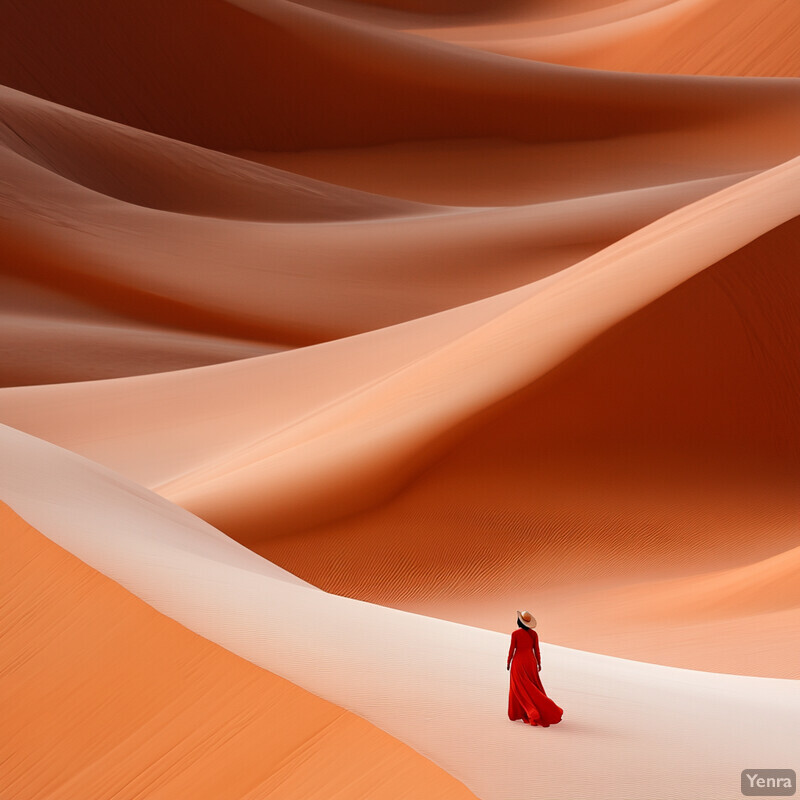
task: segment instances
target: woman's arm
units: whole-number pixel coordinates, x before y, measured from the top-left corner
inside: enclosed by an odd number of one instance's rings
[[[538,634],[534,631],[534,635],[533,640],[534,650],[536,658],[538,665],[538,669],[541,670],[541,660],[539,646],[538,638]]]
[[[514,634],[512,634],[510,647],[508,655],[507,664],[507,670],[511,670],[510,669],[511,662],[515,652],[516,646],[516,640]]]

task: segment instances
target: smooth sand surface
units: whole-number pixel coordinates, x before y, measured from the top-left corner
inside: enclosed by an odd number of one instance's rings
[[[177,331],[115,319],[101,322],[67,316],[62,318],[50,307],[39,313],[20,313],[15,310],[1,314],[5,334],[0,351],[0,381],[4,385],[17,386],[71,382],[79,378],[85,380],[96,380],[136,374],[151,374],[252,357],[270,352],[278,352],[285,348],[251,342]]]
[[[507,291],[573,264],[672,210],[794,156],[800,114],[794,82],[610,74],[530,63],[414,38],[370,22],[286,3],[259,2],[256,15],[226,3],[209,0],[176,20],[163,19],[158,37],[142,21],[145,9],[116,1],[71,9],[68,2],[0,10],[6,45],[0,57],[0,79],[10,86],[1,90],[0,160],[5,177],[0,198],[4,280],[28,286],[13,306],[47,290],[56,295],[34,320],[9,316],[1,382],[5,385],[61,382],[169,371],[325,341],[403,322]],[[239,44],[209,77],[205,46],[228,47]],[[90,311],[72,323],[64,319],[58,306],[78,300]],[[116,321],[110,333],[91,325],[96,314]],[[288,107],[294,121],[291,130],[279,122]],[[95,76],[89,88],[78,77],[86,68]],[[59,342],[53,352],[41,352],[47,339]],[[203,84],[202,97],[185,82]],[[342,48],[330,50],[334,33]]]
[[[760,299],[748,286],[758,263],[773,304],[787,304],[759,332],[764,347],[776,347],[791,355],[797,345],[790,319],[795,275],[777,256],[793,241],[793,225],[780,227],[800,210],[796,187],[796,160],[730,187],[668,215],[576,265],[514,291],[393,328],[273,356],[179,373],[81,385],[3,390],[0,401],[5,422],[74,448],[188,504],[213,515],[214,504],[230,508],[225,529],[254,541],[247,532],[248,516],[268,536],[292,530],[291,521],[282,527],[281,504],[311,499],[321,483],[304,472],[302,454],[317,450],[316,468],[349,480],[335,452],[340,445],[355,470],[372,471],[379,492],[387,488],[374,468],[384,463],[388,485],[396,486],[405,473],[398,466],[463,422],[531,384],[617,324],[639,311],[628,343],[616,339],[632,369],[642,359],[642,336],[657,341],[661,318],[678,317],[685,340],[661,337],[659,346],[672,348],[674,369],[689,369],[688,380],[705,379],[700,394],[730,391],[704,372],[713,353],[691,352],[694,332],[684,332],[691,325],[728,338],[739,354],[725,356],[738,364],[743,357],[752,361],[752,376],[731,374],[724,360],[715,366],[719,380],[736,380],[739,394],[749,389],[755,416],[745,404],[724,406],[713,416],[693,403],[665,429],[662,417],[672,407],[656,393],[641,405],[642,429],[629,428],[628,436],[664,437],[670,431],[692,439],[716,424],[718,445],[746,418],[751,419],[743,443],[768,455],[794,456],[792,417],[777,420],[774,412],[797,397],[785,383],[793,377],[778,368],[774,377],[725,301],[709,316],[721,279],[731,283],[724,293],[759,310]],[[598,431],[617,414],[617,426],[625,425],[636,406],[620,409],[611,396],[592,406]],[[254,485],[270,474],[275,494],[247,498],[247,474]],[[318,521],[335,518],[349,502],[340,492],[340,504],[317,503]],[[643,308],[714,264],[714,271],[645,312]],[[372,503],[366,482],[349,493],[352,511]],[[573,428],[565,416],[561,433],[579,442],[592,431]],[[83,401],[89,393],[110,412],[99,420]],[[755,391],[755,377],[775,383],[771,393]],[[664,368],[654,364],[643,392]],[[593,367],[589,381],[602,382],[602,369]],[[146,457],[158,437],[159,459]],[[591,426],[592,420],[582,414],[573,424]],[[558,402],[581,402],[578,391]],[[391,417],[392,425],[374,425]],[[424,392],[425,404],[413,402]]]
[[[763,114],[778,108],[797,117],[785,96],[798,94],[793,82],[717,80],[586,70],[514,59],[403,33],[279,0],[259,0],[256,14],[220,0],[176,0],[165,7],[156,0],[142,0],[135,6],[121,0],[84,0],[78,3],[45,0],[32,7],[5,5],[0,18],[6,44],[0,57],[0,83],[67,106],[173,138],[216,149],[283,150],[369,145],[409,139],[507,137],[528,141],[586,140],[723,121],[729,117],[747,118],[756,108]],[[154,30],[149,21],[156,13],[162,23]],[[82,78],[88,70],[94,77],[89,84]],[[225,55],[211,60],[209,51]]]
[[[2,531],[0,653],[2,715],[0,794],[21,800],[87,797],[304,798],[401,798],[420,793],[433,798],[469,798],[475,795],[417,753],[355,715],[317,697],[202,638],[158,612],[39,533],[5,505],[0,505]]]
[[[426,20],[422,18],[398,20],[399,27],[442,40],[510,56],[598,69],[643,73],[796,77],[800,74],[800,9],[793,0],[764,0],[757,4],[739,0],[629,0],[594,8],[572,10],[563,6],[552,9],[551,13],[531,13],[532,9],[524,4],[503,18],[489,19],[452,17]]]
[[[162,376],[2,391],[0,405],[5,421],[106,463],[184,505],[312,583],[341,594],[503,628],[499,600],[547,599],[543,592],[610,574],[621,584],[747,565],[795,545],[796,418],[796,375],[779,367],[794,360],[798,345],[792,314],[797,279],[785,254],[795,246],[796,162],[791,162],[688,205],[570,268],[518,290],[393,328],[269,357]],[[600,634],[605,652],[723,671],[794,677],[797,665],[785,658],[760,662],[731,648],[715,650],[707,637],[660,640],[617,629]],[[573,621],[584,599],[579,591],[553,615],[553,639],[587,648],[598,643],[597,626]],[[763,637],[774,652],[789,631],[771,625]],[[659,630],[673,623],[664,609],[649,620]],[[737,616],[750,614],[744,600]]]
[[[441,174],[432,176],[445,190],[419,200],[471,206],[469,211],[376,196],[372,190],[393,193],[382,183],[361,193],[135,131],[7,90],[3,92],[9,127],[6,148],[0,149],[5,177],[2,196],[3,275],[54,292],[67,300],[77,299],[122,322],[161,327],[167,337],[187,330],[207,336],[246,340],[270,349],[314,343],[406,321],[515,288],[570,265],[662,215],[794,155],[793,132],[800,122],[792,86],[764,99],[737,82],[732,96],[740,102],[717,121],[726,128],[724,149],[705,127],[691,138],[692,148],[665,132],[639,141],[632,130],[605,145],[569,146],[558,155],[550,145],[532,153],[529,147],[487,147],[503,159],[500,175],[482,168],[484,177],[450,189]],[[750,144],[752,119],[741,111],[749,105],[770,118],[770,139],[755,151]],[[485,162],[486,149],[480,145],[450,159],[449,171],[475,173],[471,165]],[[628,167],[611,179],[609,167],[577,169],[578,164],[615,163],[624,152]],[[133,353],[119,352],[120,370],[134,355],[139,343],[122,332]],[[518,208],[489,208],[503,191]],[[435,150],[408,173],[418,175]],[[39,382],[48,383],[52,374],[44,364]],[[85,370],[74,375],[76,381],[94,377]],[[195,365],[175,347],[186,368]],[[219,354],[210,346],[207,362]],[[390,155],[402,170],[407,163]],[[142,372],[134,363],[127,374]]]
[[[230,796],[273,788],[279,797],[426,796],[425,769],[444,787],[489,799],[738,796],[741,769],[790,759],[789,743],[798,741],[798,490],[800,478],[800,190],[800,6],[791,0],[389,0],[44,0],[0,5],[0,394],[2,498],[40,532],[19,533],[37,554],[6,601],[32,622],[11,640],[13,663],[36,652],[44,686],[66,675],[75,695],[45,708],[31,681],[24,685],[36,718],[17,707],[14,725],[52,725],[61,742],[39,777],[23,765],[43,752],[45,739],[28,737],[13,796],[47,796],[49,775],[70,775],[83,794],[111,797],[126,777],[100,751],[114,741],[124,769],[161,778],[141,791],[192,792],[215,759],[237,775]],[[49,651],[33,621],[68,612],[98,654],[129,639],[176,666],[157,686],[179,682],[192,647],[205,649],[210,682],[243,656],[255,671],[229,703],[193,693],[177,724],[148,744],[107,723],[106,683],[82,682],[66,625]],[[265,680],[284,713],[327,701],[367,719],[310,739],[323,767],[309,781],[303,746],[282,766],[268,757],[248,770],[258,720],[244,721],[235,704]],[[517,608],[530,608],[540,621],[547,687],[567,716],[546,732],[506,721],[506,640]],[[160,756],[170,734],[187,735],[197,714],[221,721],[236,747],[212,736],[198,744],[202,765],[185,749]],[[31,605],[33,579],[49,571],[68,600]],[[382,776],[340,763],[362,734]],[[75,703],[87,709],[72,737],[64,733]],[[309,617],[320,623],[321,641],[304,636]],[[135,606],[124,588],[173,620]],[[83,734],[95,749],[70,750]],[[297,719],[298,743],[313,730]]]
[[[6,455],[0,484],[8,505],[50,539],[192,631],[330,701],[359,714],[438,764],[480,797],[636,797],[658,785],[660,797],[684,798],[701,782],[712,785],[720,798],[738,796],[741,763],[790,762],[800,723],[800,695],[796,681],[706,673],[630,661],[542,643],[543,680],[550,695],[571,712],[553,729],[524,729],[505,718],[507,635],[379,607],[332,595],[290,579],[191,515],[123,478],[80,457],[4,426],[0,431]],[[533,771],[515,769],[534,749],[539,767]],[[769,715],[769,729],[752,723]],[[314,634],[309,636],[308,619],[315,619]]]
[[[793,0],[763,0],[757,4],[739,0],[525,0],[494,3],[425,3],[365,2],[342,0],[303,0],[302,5],[362,24],[405,31],[464,46],[520,58],[600,69],[637,73],[798,77],[800,73],[800,11]],[[235,0],[235,4],[270,19],[273,4],[268,0]]]

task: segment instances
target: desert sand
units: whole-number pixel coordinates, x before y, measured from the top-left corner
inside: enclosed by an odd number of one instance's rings
[[[738,775],[737,763],[790,760],[800,728],[800,697],[796,681],[699,672],[615,658],[542,643],[542,663],[549,694],[572,711],[561,727],[520,730],[500,713],[507,695],[506,635],[327,594],[289,576],[182,509],[88,460],[3,426],[0,432],[7,457],[0,480],[10,507],[57,544],[197,634],[323,698],[360,715],[442,767],[479,797],[538,796],[636,796],[644,786],[660,785],[662,797],[688,797],[699,782],[720,786]],[[511,769],[533,749],[549,769],[532,772]],[[752,725],[752,718],[769,713],[769,730]],[[735,796],[736,783],[720,796]],[[636,753],[637,769],[631,769],[631,751]]]
[[[9,610],[0,693],[19,700],[0,728],[12,769],[0,789],[17,797],[281,797],[653,798],[739,797],[739,772],[755,765],[792,767],[798,728],[800,404],[800,146],[800,12],[792,0],[500,0],[175,0],[48,1],[0,6],[0,410],[3,607]],[[522,607],[539,619],[545,686],[566,717],[546,731],[507,720],[507,638]]]
[[[642,73],[797,77],[800,73],[800,9],[792,0],[765,0],[757,5],[739,0],[628,0],[620,3],[603,3],[600,7],[570,8],[566,5],[552,7],[549,14],[544,4],[523,5],[496,19],[475,17],[461,22],[456,15],[438,21],[442,27],[429,27],[423,19],[405,19],[399,25],[408,30],[483,50],[535,60],[608,70]]]
[[[385,798],[405,797],[421,784],[429,787],[431,797],[466,798],[474,796],[445,773],[367,722],[222,649],[164,616],[36,531],[4,505],[0,509],[2,524],[2,641],[4,729],[0,793],[17,798],[74,798],[138,793],[150,797],[243,797],[310,798],[371,796]]]

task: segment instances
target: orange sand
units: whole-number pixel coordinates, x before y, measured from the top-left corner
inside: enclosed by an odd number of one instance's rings
[[[17,426],[76,449],[155,487],[300,576],[331,591],[431,613],[460,599],[459,619],[503,628],[505,618],[476,611],[500,598],[537,596],[540,591],[612,574],[620,582],[688,575],[766,558],[796,544],[794,521],[797,450],[796,376],[781,367],[796,360],[798,342],[791,309],[799,287],[786,255],[796,245],[795,222],[781,223],[794,204],[796,161],[703,199],[554,277],[549,292],[534,285],[402,327],[260,360],[146,380],[7,391],[0,398],[5,420]],[[675,636],[671,651],[659,642],[658,657],[680,666],[705,664],[717,671],[744,669],[741,654],[699,637],[690,648]],[[556,336],[548,304],[558,296],[600,326],[588,338],[567,323]],[[648,304],[634,276],[660,265],[653,278],[673,287],[677,270],[711,265]],[[617,636],[607,652],[653,659],[633,635]],[[744,209],[765,233],[736,249],[731,236],[747,238],[741,222]],[[553,627],[553,640],[585,646],[581,626]],[[509,353],[490,383],[483,353],[499,348]],[[784,674],[797,668],[783,658],[761,665],[759,674]],[[634,312],[609,329],[608,310],[615,302]],[[610,272],[595,291],[585,291],[591,269]],[[525,330],[543,345],[532,351],[514,341]],[[98,420],[86,397],[103,403],[107,416]],[[431,412],[422,415],[414,399],[423,391]],[[651,624],[669,625],[663,612]]]
[[[541,642],[548,688],[572,712],[555,736],[524,736],[505,716],[508,682],[505,661],[509,635],[330,595],[287,573],[163,498],[91,461],[2,425],[0,441],[8,460],[0,463],[0,487],[12,506],[31,519],[46,536],[122,585],[156,609],[208,639],[365,718],[434,761],[486,800],[543,796],[566,800],[590,795],[604,800],[640,795],[642,787],[672,786],[677,797],[689,796],[699,780],[723,787],[740,764],[790,759],[800,724],[800,700],[795,681],[697,671],[632,661]],[[528,772],[516,769],[534,746],[543,768]],[[307,620],[315,620],[313,640],[307,633]],[[767,719],[769,724],[753,725],[753,719]]]
[[[473,798],[462,785],[408,747],[358,717],[222,649],[162,615],[37,532],[2,503],[0,517],[2,527],[0,657],[2,719],[0,795],[21,800],[89,797],[216,798],[401,798],[422,792],[429,798]]]
[[[524,4],[502,18],[489,19],[452,17],[440,19],[406,18],[397,22],[399,26],[439,39],[506,55],[597,69],[642,73],[794,77],[800,76],[800,7],[792,0],[763,0],[757,4],[739,0],[629,0],[625,2],[603,4],[600,8],[547,7],[537,3],[539,14]]]
[[[0,642],[8,664],[0,756],[15,759],[0,792],[22,798],[120,795],[273,797],[446,796],[472,791],[483,799],[662,797],[668,777],[687,796],[702,775],[719,799],[738,795],[738,771],[797,742],[796,678],[800,623],[797,505],[800,474],[800,145],[800,4],[794,0],[174,0],[43,0],[0,6],[0,490],[43,536],[4,509],[3,605],[20,621]],[[536,614],[555,698],[573,716],[533,745],[504,720],[504,642],[516,607]],[[323,618],[324,662],[298,632],[297,618]],[[515,770],[533,751],[537,768],[533,781]],[[676,714],[687,706],[699,711],[691,731]]]

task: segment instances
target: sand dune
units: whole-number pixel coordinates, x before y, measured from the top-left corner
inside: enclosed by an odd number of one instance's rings
[[[8,220],[2,229],[7,275],[61,287],[61,291],[110,312],[143,322],[231,338],[247,338],[263,343],[293,345],[322,341],[402,322],[512,289],[568,266],[673,209],[737,180],[738,176],[518,208],[462,212],[391,221],[330,226],[264,225],[166,214],[89,196],[74,184],[65,185],[51,174],[41,192],[65,196],[43,215],[32,215],[26,206],[10,197],[4,206]],[[19,185],[30,179],[27,169],[16,176]],[[421,258],[423,253],[435,253],[433,265]]]
[[[726,616],[707,614],[705,608],[699,615],[684,617],[679,597],[674,610],[669,603],[669,589],[680,587],[664,583],[663,604],[648,608],[651,589],[657,592],[662,588],[657,581],[641,581],[638,587],[610,580],[604,585],[576,585],[556,590],[545,589],[523,592],[516,589],[494,591],[481,602],[462,596],[444,598],[415,598],[396,604],[409,611],[483,627],[492,630],[508,630],[510,610],[521,600],[536,607],[544,620],[539,636],[563,646],[657,664],[703,671],[798,680],[799,674],[795,655],[800,611],[796,608],[752,613],[746,604]],[[689,591],[690,577],[681,588]]]
[[[4,385],[50,383],[165,371],[243,358],[285,348],[273,340],[268,321],[256,331],[253,325],[237,324],[229,336],[212,308],[206,316],[179,297],[156,299],[151,281],[129,280],[119,270],[124,257],[121,229],[135,231],[128,244],[128,254],[156,275],[176,265],[158,256],[158,238],[184,216],[235,219],[241,228],[243,221],[326,221],[349,218],[360,222],[377,217],[419,213],[419,206],[331,186],[98,119],[3,88],[0,97],[3,124],[0,131],[0,159],[4,172],[0,247],[3,257],[0,302],[4,325],[0,379]],[[126,208],[135,215],[149,209],[149,228],[125,222]],[[197,284],[198,272],[181,265],[185,283]],[[115,210],[99,228],[100,209]],[[174,233],[188,242],[198,234],[178,230]],[[263,262],[263,254],[251,250],[250,261]],[[216,258],[217,273],[225,269],[226,260]],[[154,211],[170,212],[161,219]],[[235,264],[238,253],[227,256]],[[431,216],[438,210],[424,207]],[[252,341],[236,340],[241,334]]]
[[[600,66],[605,69],[618,69],[637,72],[794,77],[800,76],[800,8],[790,0],[772,0],[756,5],[738,0],[731,2],[718,0],[712,3],[692,3],[664,22],[626,36],[621,39],[601,41],[583,48],[570,63],[581,66]]]
[[[740,770],[753,765],[787,766],[800,733],[797,490],[800,467],[800,148],[800,6],[793,0],[359,0],[42,0],[0,4],[0,496],[2,596],[0,694],[11,709],[0,722],[0,795],[19,797],[321,797],[640,798],[739,797]],[[566,716],[548,730],[513,724],[506,718],[508,632],[520,607],[539,618],[545,685]]]
[[[397,20],[396,26],[442,40],[505,55],[589,68],[640,73],[797,77],[800,73],[800,8],[791,0],[766,0],[756,5],[739,0],[630,0],[586,9],[559,8],[535,14],[525,4],[500,19],[463,18],[453,17],[430,21],[420,17]]]
[[[122,0],[85,0],[79,3],[48,0],[33,7],[5,5],[0,20],[6,44],[0,57],[0,83],[83,111],[177,139],[217,149],[287,150],[379,144],[398,140],[467,137],[503,137],[531,141],[584,140],[714,122],[780,111],[797,120],[796,86],[772,81],[709,81],[585,71],[510,59],[407,35],[277,0],[261,3],[258,16],[219,0],[177,0],[166,7],[154,0],[144,0],[134,7]],[[155,30],[148,21],[156,15],[161,22]]]
[[[463,139],[403,142],[365,148],[340,148],[299,152],[240,152],[241,156],[325,181],[422,203],[467,206],[503,206],[545,203],[594,196],[610,199],[614,194],[639,190],[674,195],[682,191],[685,202],[690,202],[689,184],[734,182],[794,156],[796,151],[789,137],[780,134],[762,149],[754,150],[747,141],[762,126],[748,123],[725,125],[725,145],[721,145],[718,127],[704,129],[618,137],[587,142],[529,144],[506,140]],[[572,220],[579,227],[582,215],[578,209]]]
[[[789,643],[794,641],[800,616],[800,597],[797,590],[798,552],[796,547],[767,558],[737,567],[659,581],[639,582],[621,586],[608,585],[587,589],[573,589],[569,598],[567,592],[543,593],[541,600],[551,627],[563,627],[567,638],[576,636],[579,629],[583,628],[585,638],[603,652],[602,638],[613,639],[626,629],[634,650],[636,638],[642,653],[652,647],[655,628],[681,642],[682,647],[695,651],[694,640],[703,635],[713,638],[715,649],[730,649],[736,656],[738,669],[762,669],[766,654],[771,666],[781,665],[780,672],[783,677],[798,677],[798,668]],[[569,613],[574,618],[571,627],[565,618]],[[603,623],[610,619],[614,620],[613,627]],[[660,656],[669,648],[661,647]]]
[[[0,385],[45,384],[158,372],[229,361],[283,350],[273,345],[179,330],[168,325],[143,324],[122,310],[117,314],[75,296],[74,287],[63,284],[51,287],[0,275],[0,318],[4,335],[0,339]]]
[[[796,247],[796,222],[779,223],[794,212],[793,162],[677,211],[579,265],[523,289],[401,326],[290,353],[165,376],[0,392],[3,420],[107,463],[185,505],[302,577],[332,592],[501,628],[500,607],[532,597],[546,603],[548,590],[612,575],[617,582],[681,576],[769,557],[795,544],[797,374],[780,366],[798,361],[792,313],[798,290],[788,254]],[[720,671],[738,669],[739,657],[701,637],[690,648],[676,636],[671,650],[658,641],[658,655],[682,666],[701,662]],[[552,636],[585,648],[580,631],[595,642],[590,628],[569,623],[568,609],[580,607],[579,592],[553,616]],[[654,658],[631,633],[613,636],[610,653]],[[540,307],[551,309],[557,297],[573,304],[559,336],[551,315],[538,316]],[[507,353],[488,383],[485,353]],[[602,284],[587,283],[592,270],[605,273]],[[651,285],[638,285],[645,265],[651,270]],[[611,302],[619,303],[621,319],[608,318]],[[653,616],[652,626],[671,624],[665,615]],[[541,341],[535,352],[514,342]],[[693,269],[699,274],[670,290]],[[577,332],[573,321],[580,315],[586,327]]]
[[[374,606],[324,593],[281,576],[281,572],[185,512],[120,477],[77,456],[3,426],[2,445],[8,456],[2,474],[3,495],[10,507],[60,545],[190,629],[332,702],[338,701],[433,760],[482,798],[537,795],[568,798],[587,794],[611,798],[667,786],[667,797],[684,798],[699,781],[732,788],[719,797],[734,797],[742,763],[789,759],[800,718],[796,682],[688,671],[622,660],[542,643],[543,675],[550,694],[573,710],[558,727],[532,742],[505,718],[506,673],[503,668],[507,636]],[[534,773],[514,769],[533,747],[540,766]],[[771,722],[768,731],[754,727],[750,719],[767,714]],[[306,623],[310,616],[317,622],[311,637]],[[215,586],[212,603],[207,593],[210,582]]]
[[[521,286],[570,265],[670,211],[743,178],[780,155],[780,140],[755,156],[737,144],[713,161],[697,140],[699,157],[684,168],[648,168],[648,144],[639,150],[638,178],[620,180],[603,193],[607,170],[574,180],[565,200],[548,201],[568,170],[567,162],[552,168],[546,180],[531,173],[522,187],[510,180],[493,185],[521,203],[538,196],[540,201],[517,208],[458,209],[416,205],[308,180],[186,145],[164,140],[8,91],[5,103],[15,130],[0,154],[5,170],[0,241],[6,283],[16,281],[6,304],[14,313],[23,305],[42,313],[63,329],[64,306],[77,321],[63,341],[92,342],[93,334],[83,324],[114,320],[119,329],[109,334],[120,343],[94,366],[71,358],[61,369],[37,355],[42,334],[30,320],[8,319],[16,334],[5,382],[56,382],[186,367],[345,336],[423,316]],[[472,203],[492,200],[481,189],[454,189],[445,200]],[[154,327],[164,331],[158,355],[143,337]],[[126,147],[137,156],[113,171],[107,167]],[[509,176],[525,158],[525,151],[514,153],[503,167]],[[350,215],[351,223],[331,226],[330,220]],[[202,176],[203,186],[193,177],[175,181],[174,175]],[[613,150],[599,160],[613,163]],[[544,149],[537,157],[542,164],[549,155]],[[391,219],[367,219],[392,213]],[[479,150],[467,158],[480,161]]]
[[[252,357],[283,349],[253,343],[141,325],[132,325],[118,320],[102,323],[58,317],[49,312],[41,315],[11,313],[2,315],[3,339],[0,343],[0,386],[11,386],[46,384],[111,378],[134,374],[151,374]]]
[[[575,263],[662,214],[795,154],[793,132],[799,123],[793,84],[714,81],[701,83],[603,75],[486,59],[431,43],[422,52],[401,34],[392,34],[392,52],[404,65],[393,75],[410,80],[409,64],[425,61],[424,73],[455,70],[471,85],[469,105],[482,119],[492,119],[491,102],[503,106],[492,130],[450,114],[437,132],[417,127],[393,138],[405,141],[360,150],[335,150],[290,155],[264,149],[278,144],[266,126],[250,157],[370,192],[368,195],[198,148],[3,89],[4,150],[0,151],[6,180],[1,241],[4,272],[119,319],[118,330],[108,333],[117,346],[86,357],[40,358],[49,320],[7,320],[14,335],[9,366],[4,370],[4,383],[51,383],[188,367],[347,336],[441,311],[511,289]],[[31,43],[47,33],[34,17],[45,10],[6,7],[7,80],[41,94],[42,85],[53,89],[47,96],[125,120],[131,109],[147,118],[129,120],[150,129],[176,134],[147,103],[158,103],[158,91],[140,92],[154,83],[143,79],[118,96],[137,69],[156,69],[144,55],[157,47],[151,39],[136,53],[141,57],[122,78],[101,60],[127,50],[136,39],[136,25],[124,26],[127,39],[112,49],[126,6],[96,8],[96,25],[113,12],[114,30],[80,54],[104,80],[116,75],[114,92],[95,86],[98,96],[81,101],[71,95],[83,82],[62,83],[84,60],[69,62],[80,26],[68,25],[66,37],[48,51],[48,59],[28,63]],[[320,47],[329,32],[318,27],[331,16],[272,3],[261,4],[265,17],[279,15],[283,29],[224,4],[180,30],[186,47],[171,55],[198,68],[192,36],[218,35],[248,23],[248,40],[302,30]],[[484,212],[478,218],[418,203],[473,206],[535,204],[515,215]],[[56,308],[48,310],[64,341],[91,345],[102,332],[77,324],[67,329]],[[542,118],[508,94],[514,84],[519,98],[534,91],[548,104],[547,125],[567,126],[563,132],[541,128]],[[493,99],[474,89],[472,70],[498,74]],[[227,89],[210,110],[218,121],[244,99]],[[340,21],[353,35],[377,42],[382,33]],[[353,228],[288,224],[352,219]],[[584,114],[586,94],[604,104],[603,114]],[[102,104],[117,98],[128,110],[117,116]],[[160,328],[164,340],[156,347],[147,340],[147,329]],[[247,46],[224,67],[241,70]],[[454,148],[452,138],[418,141],[422,135],[460,136]],[[69,11],[67,3],[50,9],[55,18]],[[216,13],[220,22],[212,35],[205,29]],[[183,122],[203,106],[180,110]],[[232,139],[223,143],[232,150],[249,143]],[[364,220],[390,216],[390,221],[364,226]],[[550,206],[551,201],[580,200],[574,205]],[[380,87],[381,97],[393,96],[387,83]]]
[[[398,0],[304,0],[300,4],[338,15],[399,28],[408,27],[411,20],[440,22],[443,26],[454,27],[467,23],[520,24],[526,21],[538,20],[548,25],[576,26],[589,19],[599,22],[607,22],[642,14],[674,4],[675,0],[572,0],[512,0],[490,3],[480,1],[452,3],[447,1],[426,3]],[[269,7],[269,0],[234,0],[233,4],[257,13],[264,13]]]
[[[653,608],[669,604],[674,611],[688,618],[701,613],[728,616],[745,608],[753,614],[800,607],[800,588],[795,583],[800,557],[800,548],[794,548],[761,561],[738,568],[719,571],[690,580],[667,582],[655,591],[650,588],[649,601]]]
[[[771,622],[750,615],[781,611],[782,605],[753,608],[746,600],[729,611],[741,621],[728,637],[717,630],[718,615],[690,576],[679,596],[680,583],[666,583],[661,604],[650,606],[650,590],[657,595],[660,578],[750,564],[796,546],[798,443],[797,373],[798,339],[793,315],[799,292],[792,263],[798,240],[796,220],[753,242],[619,324],[539,381],[483,416],[453,449],[389,501],[354,517],[259,544],[258,551],[328,591],[502,631],[508,623],[508,608],[537,605],[552,640],[572,647],[695,668],[797,678],[797,664],[786,644],[797,639],[796,613]],[[613,602],[615,588],[629,581],[648,581],[620,602]],[[641,625],[623,628],[623,612],[642,607]],[[685,620],[679,612],[698,590],[697,615]],[[752,590],[771,596],[749,571]],[[690,622],[696,630],[674,629]]]
[[[546,621],[550,638],[562,644],[661,663],[704,670],[721,669],[739,674],[766,675],[798,679],[800,673],[794,653],[800,615],[800,601],[796,588],[798,551],[796,547],[775,555],[736,567],[670,579],[619,584],[608,580],[587,586],[572,586],[564,590],[536,591],[536,604]],[[423,611],[426,604],[434,613],[456,619],[471,607],[470,621],[496,628],[501,621],[507,621],[510,596],[495,595],[482,609],[471,603],[417,602],[416,610]],[[774,532],[767,527],[762,534],[765,538]]]
[[[170,413],[157,378],[87,387],[6,390],[1,394],[4,421],[79,450],[163,491],[247,541],[296,529],[365,507],[402,484],[409,472],[398,465],[413,464],[428,445],[477,413],[530,384],[614,324],[797,213],[793,181],[798,162],[791,162],[678,210],[577,265],[518,290],[399,327],[278,356],[166,377],[174,404]],[[156,418],[143,426],[159,439],[157,466],[148,467],[141,455],[154,452],[148,440],[132,431],[134,407],[156,410]],[[690,291],[683,314],[702,326],[704,296]],[[793,276],[776,274],[775,302],[792,302]],[[773,414],[752,430],[779,449],[785,429],[769,430]],[[748,349],[724,304],[719,307],[720,325],[727,325],[740,352]],[[95,420],[82,401],[87,391],[110,412],[105,422]],[[793,377],[780,371],[774,375],[776,404],[792,401],[782,382]],[[766,280],[772,266],[768,237],[754,245],[764,262],[761,272]],[[367,473],[373,477],[349,494],[340,484]],[[319,454],[314,473],[299,467],[311,448]],[[755,373],[770,366],[755,353],[750,355]],[[282,394],[265,397],[264,388],[280,384]],[[721,434],[740,419],[721,417]],[[268,477],[274,490],[267,496],[258,488]],[[349,369],[323,368],[347,358]],[[230,410],[230,393],[239,398],[240,409]],[[714,293],[717,281],[710,277],[703,288]],[[428,399],[422,407],[413,401],[422,391]],[[225,397],[214,398],[213,385],[221,386]],[[487,372],[487,353],[493,353],[492,372]],[[613,400],[597,408],[615,412]],[[701,414],[694,424],[703,427],[709,421]],[[660,429],[659,415],[647,424]],[[119,440],[120,434],[131,442],[129,450]],[[562,317],[552,309],[563,303]],[[184,446],[191,439],[191,456]],[[680,248],[681,260],[671,257]]]
[[[272,222],[306,222],[403,216],[421,211],[414,205],[336,187],[212,151],[101,119],[3,87],[0,96],[2,154],[7,171],[24,169],[19,158],[31,165],[24,171],[26,192],[22,196],[29,200],[40,186],[43,195],[50,186],[65,185],[48,178],[47,172],[99,194],[145,208],[209,217]],[[99,201],[94,194],[83,194],[84,203]]]
[[[421,793],[436,798],[474,798],[463,786],[409,748],[355,716],[222,649],[168,619],[38,533],[4,505],[0,506],[3,534],[0,564],[3,616],[0,629],[2,674],[3,734],[0,752],[4,767],[0,779],[0,794],[24,800],[29,798],[122,797],[295,798],[362,797],[399,798]]]

